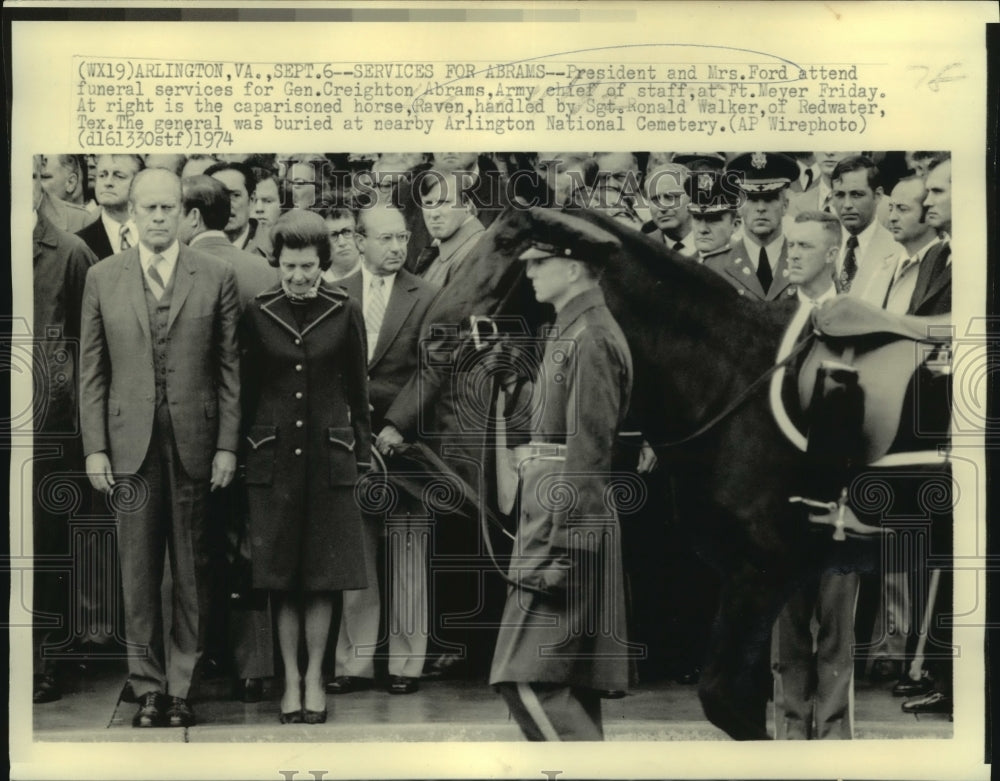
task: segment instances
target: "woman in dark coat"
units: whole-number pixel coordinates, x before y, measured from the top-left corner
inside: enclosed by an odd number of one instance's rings
[[[367,587],[360,511],[353,496],[359,469],[369,466],[370,426],[367,388],[365,331],[360,305],[340,289],[323,286],[320,273],[330,265],[330,247],[325,224],[317,214],[295,209],[279,218],[271,231],[275,262],[280,272],[281,286],[258,295],[243,314],[241,338],[244,372],[246,482],[248,486],[254,587],[271,590],[276,607],[279,643],[285,669],[285,690],[281,702],[281,722],[321,723],[326,717],[322,664],[331,618],[334,591]],[[309,665],[301,678],[298,664],[299,636],[303,623]]]

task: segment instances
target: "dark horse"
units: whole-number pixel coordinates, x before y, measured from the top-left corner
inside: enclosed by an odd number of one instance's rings
[[[797,492],[795,475],[802,469],[803,454],[783,437],[769,412],[766,389],[755,393],[708,431],[681,446],[657,449],[676,477],[678,516],[696,527],[699,551],[721,573],[721,598],[699,690],[706,717],[735,739],[767,739],[765,711],[768,693],[767,652],[772,625],[792,589],[819,570],[815,535],[806,532],[803,511],[790,509],[788,497]],[[683,440],[713,418],[773,365],[778,344],[794,305],[761,305],[741,299],[732,287],[708,269],[672,253],[661,244],[603,214],[580,209],[576,214],[618,236],[622,247],[610,261],[601,282],[609,306],[627,336],[634,360],[635,380],[631,414],[649,442],[662,444]],[[530,215],[511,208],[493,224],[473,255],[468,257],[428,313],[426,323],[468,323],[470,316],[539,312],[518,257],[530,236]]]

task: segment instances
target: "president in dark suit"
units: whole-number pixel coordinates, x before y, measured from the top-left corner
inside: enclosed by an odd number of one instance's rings
[[[176,238],[182,209],[179,178],[164,169],[148,169],[135,176],[130,193],[130,211],[138,231],[139,245],[93,266],[87,274],[81,318],[80,417],[87,474],[96,490],[108,493],[117,483],[118,542],[124,592],[126,638],[131,646],[129,661],[130,682],[140,704],[133,726],[191,726],[195,717],[187,702],[192,675],[201,654],[209,567],[204,511],[208,490],[227,486],[235,473],[240,416],[237,338],[238,299],[234,274],[229,263],[180,245]],[[173,581],[173,611],[167,655],[163,633],[160,595],[165,552],[169,552]]]
[[[398,238],[406,233],[402,211],[378,205],[362,212],[358,224],[363,255],[361,269],[340,282],[351,298],[362,303],[368,339],[369,396],[374,431],[382,430],[386,411],[417,368],[421,324],[438,287],[419,278],[402,268],[406,255],[406,244]],[[404,522],[389,522],[387,543],[390,587],[388,603],[389,650],[389,693],[405,694],[416,690],[416,680],[422,671],[427,644],[428,613],[426,560],[428,530],[405,522],[406,513],[398,505],[393,513]],[[327,687],[331,693],[342,694],[370,687],[374,676],[374,653],[378,638],[380,602],[377,580],[370,578],[367,590],[344,591],[342,618],[336,652],[335,678]],[[367,569],[373,574],[383,518],[365,514]]]

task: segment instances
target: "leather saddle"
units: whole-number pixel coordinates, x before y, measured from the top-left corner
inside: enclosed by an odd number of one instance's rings
[[[931,449],[947,441],[950,412],[950,343],[952,332],[947,316],[933,318],[896,315],[848,296],[839,296],[813,313],[812,323],[818,339],[800,365],[796,380],[800,408],[806,410],[813,399],[818,370],[823,366],[837,365],[855,371],[864,401],[862,432],[862,446],[867,463],[874,463],[890,452]]]

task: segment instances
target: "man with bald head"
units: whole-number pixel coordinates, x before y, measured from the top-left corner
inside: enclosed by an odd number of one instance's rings
[[[210,566],[204,509],[209,491],[227,486],[235,473],[239,422],[239,361],[235,337],[239,302],[233,270],[227,262],[180,244],[177,237],[182,210],[181,184],[176,174],[162,169],[145,169],[133,178],[128,207],[138,233],[138,244],[91,267],[85,283],[81,323],[80,418],[87,475],[96,491],[111,493],[118,517],[118,545],[123,585],[130,682],[140,704],[133,727],[190,726],[196,721],[187,702],[192,676],[202,651]],[[171,557],[173,613],[168,639],[165,643],[160,593],[166,552]]]

